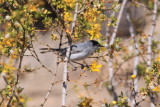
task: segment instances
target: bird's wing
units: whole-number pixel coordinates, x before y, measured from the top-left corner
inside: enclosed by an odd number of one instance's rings
[[[71,48],[71,54],[72,54],[78,53],[83,51],[85,50],[80,47],[82,46],[76,45],[72,45]]]
[[[87,50],[88,48],[92,48],[92,43],[90,42],[82,42],[84,43],[79,43],[71,46],[71,53],[77,53]]]

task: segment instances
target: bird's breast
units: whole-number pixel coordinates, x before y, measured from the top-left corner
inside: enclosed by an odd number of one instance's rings
[[[86,58],[90,55],[90,53],[85,51],[83,51],[78,53],[72,54],[71,53],[69,60],[73,61],[82,60]]]

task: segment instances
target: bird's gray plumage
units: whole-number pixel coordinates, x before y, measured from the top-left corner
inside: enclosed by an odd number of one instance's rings
[[[72,61],[78,60],[82,60],[88,57],[94,53],[99,47],[104,47],[98,43],[98,42],[94,40],[91,40],[81,43],[76,44],[71,46],[70,56],[69,60]],[[65,57],[66,55],[67,50],[68,46],[67,48],[58,49],[50,48],[42,48],[39,50],[44,50],[40,53],[53,52],[51,51],[56,51],[60,52],[62,57]]]

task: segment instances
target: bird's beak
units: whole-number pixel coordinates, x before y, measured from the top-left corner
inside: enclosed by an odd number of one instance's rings
[[[104,47],[106,46],[100,45],[98,46],[100,47]]]

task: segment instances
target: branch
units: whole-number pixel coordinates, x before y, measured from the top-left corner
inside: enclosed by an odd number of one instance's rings
[[[85,7],[78,11],[76,12],[78,13],[82,12],[84,10],[89,6],[90,6],[92,1],[91,0],[90,4],[86,5]]]
[[[148,6],[145,5],[136,1],[131,0],[133,1],[131,2],[133,3],[140,6],[145,8],[150,12],[153,14],[153,13]]]
[[[54,85],[57,83],[62,82],[62,80],[58,81],[55,82],[55,78],[57,74],[58,68],[57,70],[59,63],[59,56],[57,60],[58,62],[56,64],[56,68],[55,72],[52,76],[52,81],[50,86],[47,92],[43,102],[41,105],[41,107],[44,107],[44,105],[48,99],[49,96],[52,90]],[[60,33],[57,29],[56,31],[60,36],[59,49],[61,48],[62,44],[62,43],[63,29]],[[50,72],[52,71],[50,70],[41,63],[39,59],[38,60],[44,68],[48,70]],[[61,53],[58,53],[58,57],[59,55]],[[37,56],[36,58],[38,58]]]
[[[116,25],[114,29],[114,32],[113,33],[109,44],[110,46],[113,45],[113,44],[115,40],[118,29],[122,16],[123,11],[125,7],[125,5],[127,2],[127,0],[123,0],[123,2],[118,16]]]
[[[72,40],[70,36],[70,35],[67,34],[69,48],[67,50],[66,56],[64,60],[65,60],[64,66],[63,79],[62,95],[62,107],[66,107],[66,103],[67,89],[67,79],[68,73],[67,68],[69,67],[67,67],[70,55],[71,49]],[[74,17],[71,27],[71,35],[73,35],[76,21],[77,17],[78,12],[77,14],[78,8],[78,3],[76,3],[75,11],[74,16]]]
[[[77,14],[78,8],[78,3],[76,3],[75,12],[73,20],[71,27],[71,35],[73,35],[75,26],[76,21],[77,17],[78,12]]]
[[[152,23],[149,35],[148,36],[148,40],[147,55],[147,66],[150,67],[151,67],[152,63],[152,54],[153,56],[152,51],[152,42],[155,28],[156,24],[156,20],[158,8],[158,0],[154,0],[154,8],[152,16]],[[152,94],[150,95],[151,107],[155,107],[154,102],[155,99],[154,98]]]
[[[63,81],[62,80],[58,81],[55,82],[55,76],[53,78],[52,82],[51,82],[51,84],[44,99],[43,103],[41,104],[41,107],[44,107],[45,102],[45,104],[52,90],[52,89],[54,85],[56,84]],[[57,73],[57,68],[56,68],[56,73]],[[58,66],[57,66],[58,67]]]
[[[109,25],[107,28],[106,26],[106,34],[105,34],[107,41],[106,47],[108,47],[109,43],[109,39],[110,33],[109,34],[110,29]],[[111,17],[115,17],[115,11],[113,11],[110,16]],[[111,23],[112,20],[109,20],[108,23]],[[119,0],[114,1],[117,2],[119,2]],[[118,5],[115,5],[115,9],[116,7]]]
[[[155,0],[154,3],[154,8],[153,12],[154,14],[152,16],[152,23],[149,35],[148,36],[148,41],[147,54],[148,54],[147,57],[147,63],[148,67],[150,67],[152,63],[151,59],[152,61],[152,47],[151,47],[154,33],[155,28],[156,24],[156,20],[158,7],[158,0]]]
[[[116,25],[114,28],[114,31],[111,37],[109,44],[109,46],[113,45],[113,44],[115,40],[118,29],[121,19],[122,15],[125,5],[127,2],[127,0],[123,0],[123,2],[121,6],[121,8],[119,12],[118,19],[117,17],[118,22],[117,20]],[[109,70],[109,79],[112,87],[111,88],[113,96],[115,101],[118,101],[118,97],[116,92],[115,91],[114,85],[113,82],[114,84],[113,71],[113,59],[111,58],[110,57],[108,62]],[[112,13],[112,15],[115,15],[115,13]],[[108,36],[108,34],[105,35]],[[120,0],[116,0],[118,1]]]
[[[21,49],[22,50],[20,54],[19,63],[17,71],[18,71],[17,74],[14,86],[13,85],[12,93],[13,93],[10,98],[7,104],[7,107],[10,107],[11,102],[14,96],[16,96],[16,89],[19,82],[19,78],[21,73],[20,71],[22,66],[22,62],[24,55],[24,54],[27,49],[27,47],[25,50],[26,38],[26,32],[25,28],[21,22],[17,20],[21,26],[23,30],[23,36],[22,41],[23,39],[22,43],[23,42]]]
[[[135,37],[136,33],[135,35],[135,31],[131,21],[130,15],[127,11],[126,18],[129,24],[129,29],[131,37],[133,37],[134,41],[135,50],[135,54],[139,54],[138,45],[137,41]],[[136,97],[135,99],[138,88],[138,78],[137,78],[133,80],[133,88],[134,86],[133,91],[133,96],[132,103],[132,107],[135,107],[136,103],[137,105]],[[139,62],[139,58],[140,57],[136,56],[134,61],[133,74],[133,75],[137,75],[137,66]]]
[[[44,68],[53,75],[54,75],[56,74],[52,74],[54,73],[44,65],[39,58],[36,52],[35,51],[32,41],[31,40],[32,49],[34,50],[31,50],[29,49],[31,53],[33,58],[34,58],[40,63],[43,68]]]

